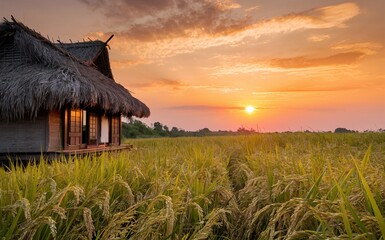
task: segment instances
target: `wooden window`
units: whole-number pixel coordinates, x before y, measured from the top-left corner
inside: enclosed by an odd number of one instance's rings
[[[111,121],[111,143],[115,145],[117,144],[118,146],[120,143],[120,116],[112,116]]]
[[[80,109],[71,109],[69,112],[69,116],[68,118],[69,124],[68,140],[68,144],[74,146],[78,146],[81,144],[82,128],[81,113],[82,113]]]
[[[97,135],[98,131],[98,116],[94,113],[90,113],[89,116],[89,144],[97,145],[97,140],[98,139]]]

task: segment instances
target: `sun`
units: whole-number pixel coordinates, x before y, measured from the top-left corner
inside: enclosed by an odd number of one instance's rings
[[[249,106],[245,107],[245,109],[246,113],[251,114],[256,110],[255,107],[251,106]]]

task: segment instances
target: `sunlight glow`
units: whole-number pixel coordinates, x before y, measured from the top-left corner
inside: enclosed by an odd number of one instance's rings
[[[256,110],[255,107],[251,106],[247,106],[245,109],[245,111],[249,114],[251,114]]]

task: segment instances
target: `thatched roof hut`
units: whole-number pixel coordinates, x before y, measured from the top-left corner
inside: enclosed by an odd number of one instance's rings
[[[107,42],[97,41],[90,41],[78,43],[53,43],[46,38],[17,21],[12,17],[11,21],[5,20],[0,26],[0,152],[43,152],[57,151],[61,149],[80,149],[94,146],[119,145],[121,141],[121,116],[132,117],[147,117],[151,114],[149,108],[139,100],[132,96],[130,92],[121,85],[114,81],[109,61]]]
[[[99,41],[71,44],[54,44],[46,38],[13,19],[13,21],[6,21],[0,25],[0,120],[11,120],[36,117],[39,110],[47,110],[60,109],[65,106],[85,108],[96,108],[112,114],[120,113],[126,116],[147,117],[150,113],[149,108],[143,103],[132,96],[128,90],[113,80],[105,44]],[[98,71],[97,61],[106,65]]]

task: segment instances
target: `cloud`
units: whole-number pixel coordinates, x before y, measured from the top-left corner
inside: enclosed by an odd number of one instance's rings
[[[111,64],[113,67],[114,68],[126,68],[128,67],[147,63],[146,61],[134,60],[111,60]]]
[[[243,88],[235,87],[222,86],[204,85],[190,85],[182,81],[164,78],[160,78],[158,79],[152,80],[144,82],[133,83],[129,83],[128,86],[131,88],[147,89],[150,88],[159,88],[161,87],[166,88],[170,88],[174,90],[177,90],[198,89],[210,91],[214,91],[226,94],[231,93],[238,92],[243,90]]]
[[[367,56],[375,54],[382,48],[381,44],[374,42],[365,42],[361,43],[349,43],[339,44],[331,47],[332,50],[344,51],[342,52],[323,57],[300,56],[288,58],[275,58],[267,60],[253,59],[244,60],[230,59],[230,61],[222,66],[210,69],[213,71],[212,75],[227,75],[244,74],[256,72],[290,72],[295,71],[298,73],[302,71],[307,72],[315,70],[324,72],[327,71],[347,71],[349,67],[354,68],[358,62]],[[233,61],[241,63],[233,64]]]
[[[114,1],[100,0],[93,1],[89,0],[80,0],[95,9],[99,9],[110,19],[118,20],[126,28],[117,34],[127,39],[132,40],[149,42],[175,38],[176,37],[190,37],[196,34],[219,34],[223,32],[230,32],[234,29],[242,28],[247,22],[246,17],[233,19],[231,10],[241,6],[232,0],[180,0],[176,1],[170,0],[116,0]]]
[[[345,27],[345,22],[361,13],[355,3],[345,3],[312,9],[302,12],[285,15],[264,20],[258,20],[248,14],[249,9],[243,10],[237,2],[229,0],[225,1],[213,0],[196,0],[166,1],[163,5],[151,7],[150,3],[156,0],[149,1],[131,0],[117,0],[118,4],[111,5],[108,0],[98,0],[92,5],[90,0],[82,0],[93,7],[101,10],[106,14],[114,15],[114,18],[119,18],[123,23],[113,32],[108,32],[101,36],[95,33],[90,33],[88,37],[105,38],[113,33],[117,36],[111,44],[115,48],[124,53],[134,55],[140,59],[158,59],[184,53],[190,53],[202,49],[219,46],[231,46],[239,44],[246,44],[245,39],[256,39],[264,35],[291,32],[302,29],[320,29],[336,27]],[[126,14],[119,14],[122,9],[129,8]],[[142,14],[154,11],[154,17]],[[106,2],[105,7],[100,3]]]
[[[264,32],[273,33],[289,32],[301,29],[322,29],[336,27],[346,27],[345,22],[356,16],[360,13],[359,7],[353,3],[343,3],[341,4],[333,5],[325,7],[311,9],[303,12],[297,13],[293,13],[278,17],[258,23],[255,27],[259,26]]]
[[[256,6],[250,7],[246,9],[245,10],[246,13],[250,13],[260,9],[260,8],[257,4]]]
[[[374,81],[368,81],[364,82],[360,81],[350,81],[348,85],[346,84],[342,84],[338,82],[328,82],[326,81],[322,82],[304,81],[300,81],[293,84],[275,88],[266,90],[252,92],[253,95],[260,95],[281,94],[285,94],[282,96],[287,96],[287,94],[294,93],[320,92],[337,92],[346,91],[361,90],[365,88],[378,87],[381,83]]]
[[[327,66],[350,65],[355,63],[366,54],[358,51],[353,51],[355,52],[350,52],[340,53],[332,55],[326,57],[316,58],[305,57],[283,58],[279,58],[273,59],[269,61],[269,65],[273,67],[284,68],[305,68],[314,67]]]
[[[84,3],[94,10],[100,10],[108,17],[117,19],[122,18],[127,20],[136,18],[144,14],[153,14],[160,11],[167,9],[174,5],[174,0],[161,0],[163,1],[155,0],[78,0]],[[183,0],[181,2],[183,5]]]
[[[361,42],[359,43],[341,43],[336,45],[332,47],[332,49],[337,50],[352,51],[361,52],[367,55],[372,55],[378,52],[378,50],[382,49],[382,44],[375,42]]]
[[[232,110],[241,110],[245,109],[243,107],[231,106],[222,106],[204,105],[182,105],[180,106],[175,106],[169,107],[166,109],[173,110],[177,110],[196,111],[215,111]]]
[[[167,87],[171,88],[175,90],[179,90],[180,88],[185,86],[181,81],[163,78],[161,78],[155,80],[143,83],[130,83],[129,86],[135,88],[144,88],[163,87]]]
[[[164,108],[168,110],[188,111],[212,111],[210,112],[217,111],[244,111],[246,107],[242,106],[226,106],[206,105],[181,105],[179,106],[175,106]],[[260,110],[268,110],[273,108],[271,107],[263,107],[259,106],[255,109]]]
[[[223,93],[227,93],[238,92],[243,90],[243,88],[235,87],[218,86],[202,85],[191,85],[193,86],[188,86],[188,88],[197,89],[204,89],[212,91],[218,91]]]
[[[343,3],[335,5],[312,9],[303,13],[298,15],[303,18],[304,22],[316,28],[328,28],[337,26],[338,27],[345,27],[345,22],[353,17],[358,15],[360,12],[359,7],[354,3]]]
[[[319,42],[330,39],[330,36],[326,34],[315,34],[317,35],[312,35],[307,38],[309,41],[314,42]]]
[[[344,108],[340,108],[334,107],[336,108],[330,107],[320,107],[316,108],[310,108],[304,109],[308,111],[319,112],[339,112],[344,111]]]
[[[356,65],[323,65],[313,66],[309,65],[309,61],[315,60],[314,59],[306,60],[306,57],[298,57],[299,61],[295,60],[298,58],[286,59],[274,59],[273,64],[269,61],[256,60],[255,62],[232,64],[226,64],[222,66],[212,68],[211,71],[212,71],[211,75],[216,76],[230,75],[247,74],[253,73],[257,72],[261,74],[282,73],[286,73],[298,75],[302,75],[304,74],[308,76],[314,74],[327,73],[325,72],[334,73],[340,73],[341,71],[345,72],[353,69]],[[290,61],[285,63],[285,60]],[[300,62],[304,61],[305,63]]]
[[[353,86],[345,86],[347,85],[341,86],[317,86],[316,84],[312,85],[308,84],[309,85],[292,86],[288,86],[280,88],[279,88],[269,91],[271,93],[289,93],[310,92],[330,92],[347,91],[361,89],[361,87],[352,85]]]

